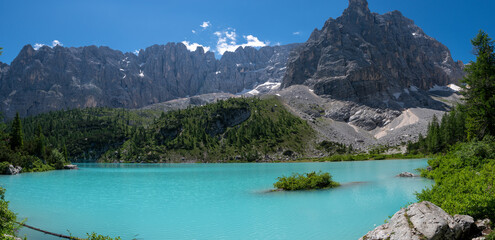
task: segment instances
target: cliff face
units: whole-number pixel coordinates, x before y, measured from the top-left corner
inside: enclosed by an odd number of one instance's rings
[[[204,52],[202,47],[191,53],[183,44],[170,43],[166,45],[155,45],[140,51],[138,55],[122,52],[105,47],[92,46],[76,48],[68,48],[57,46],[52,48],[44,46],[35,51],[30,44],[23,48],[11,65],[0,63],[0,111],[11,117],[17,112],[24,116],[60,109],[101,106],[114,107],[136,108],[173,99],[207,93],[218,92],[237,93],[268,81],[280,81],[284,75],[286,62],[290,51],[295,45],[265,47],[258,50],[249,47],[237,49],[234,53],[228,52],[218,61],[212,52]]]
[[[442,108],[420,92],[426,91],[435,85],[446,85],[462,78],[463,74],[461,62],[454,62],[448,49],[439,42],[428,36],[411,20],[403,16],[400,12],[396,11],[380,15],[369,11],[367,0],[349,0],[349,6],[338,19],[328,19],[321,30],[315,29],[306,43],[293,52],[288,61],[287,71],[282,83],[283,87],[300,84],[306,85],[312,88],[316,94],[340,100],[349,101],[375,108],[399,109],[418,106],[436,108]]]

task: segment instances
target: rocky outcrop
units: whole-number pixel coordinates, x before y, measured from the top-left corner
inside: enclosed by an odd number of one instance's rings
[[[328,19],[321,30],[315,29],[306,43],[294,50],[288,60],[287,71],[282,84],[284,88],[294,85],[306,85],[313,89],[316,94],[333,99],[356,103],[360,106],[364,105],[376,109],[388,111],[387,115],[394,115],[393,111],[414,107],[423,107],[441,110],[446,109],[446,105],[429,97],[428,90],[436,85],[443,86],[461,79],[463,75],[463,64],[459,62],[454,62],[447,47],[427,35],[411,20],[403,16],[398,10],[381,15],[370,11],[366,0],[349,0],[349,6],[338,19]],[[373,129],[375,125],[380,126],[390,119],[386,116],[381,116],[382,119],[371,119],[367,116],[357,116],[358,120],[355,125],[368,129]],[[350,107],[346,106],[335,111],[349,116]],[[336,120],[351,121],[348,117],[344,117],[329,115]]]
[[[226,110],[220,110],[215,113],[211,116],[212,120],[210,125],[207,127],[206,132],[212,137],[216,135],[224,132],[228,127],[232,127],[237,125],[247,120],[251,115],[251,110],[247,107],[242,107],[238,108],[233,108]]]
[[[212,52],[204,52],[202,47],[193,52],[189,51],[182,43],[170,43],[165,45],[154,45],[143,50],[136,55],[132,53],[125,53],[105,47],[92,46],[75,48],[67,48],[59,46],[51,47],[45,46],[36,50],[30,45],[26,45],[10,65],[0,63],[0,109],[9,119],[19,112],[23,117],[53,110],[101,106],[112,107],[137,108],[174,99],[206,93],[226,92],[235,94],[255,87],[267,81],[280,82],[285,73],[285,66],[289,53],[296,45],[265,47],[257,49],[251,47],[239,48],[234,52],[226,52],[218,61]]]
[[[481,234],[480,229],[478,229],[472,217],[465,215],[459,215],[451,216],[439,207],[430,202],[424,201],[425,202],[416,203],[402,209],[393,215],[391,219],[387,223],[380,226],[369,232],[359,240],[383,240],[387,239],[392,240],[451,240],[471,239]]]
[[[4,174],[7,175],[17,175],[17,174],[21,173],[22,169],[22,167],[18,166],[9,165],[5,170]]]

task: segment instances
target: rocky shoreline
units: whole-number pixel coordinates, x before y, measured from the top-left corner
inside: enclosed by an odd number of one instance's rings
[[[5,170],[4,172],[0,172],[0,175],[17,175],[21,173],[23,168],[19,166],[9,165]],[[61,170],[77,170],[79,169],[77,165],[71,164],[67,164],[69,165],[65,165]]]
[[[460,240],[469,239],[482,240],[492,231],[491,227],[491,223],[489,219],[479,220],[475,221],[471,216],[465,215],[457,215],[451,216],[442,209],[431,202],[423,201],[424,202],[415,203],[405,208],[403,208],[393,215],[391,219],[386,223],[377,227],[358,240],[404,240],[408,239],[415,240]]]

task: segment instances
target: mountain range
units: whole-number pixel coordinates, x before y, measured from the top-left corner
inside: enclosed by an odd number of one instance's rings
[[[169,43],[165,45],[154,45],[136,53],[125,53],[106,47],[87,46],[81,47],[44,46],[36,50],[30,45],[25,46],[11,64],[0,63],[0,110],[10,119],[18,112],[24,117],[54,110],[102,106],[117,108],[141,108],[149,106],[160,106],[164,101],[169,110],[174,102],[180,102],[182,108],[193,102],[202,103],[215,101],[217,93],[221,98],[271,93],[279,95],[296,114],[309,119],[321,117],[354,126],[369,132],[385,127],[403,114],[407,109],[422,108],[438,111],[447,111],[450,105],[439,97],[450,97],[455,91],[448,94],[430,91],[459,81],[464,75],[462,62],[453,60],[448,48],[430,36],[398,11],[389,12],[382,15],[369,11],[367,0],[349,0],[349,6],[338,19],[328,19],[321,29],[315,29],[306,42],[279,46],[270,46],[257,49],[250,47],[240,47],[234,52],[227,52],[218,60],[212,52],[206,52],[200,46],[194,51],[189,50],[181,43]],[[320,100],[312,103],[299,97],[304,95]],[[194,101],[176,100],[195,96]],[[201,100],[201,96],[208,96],[208,100]],[[305,91],[298,95],[297,91]]]
[[[297,44],[256,49],[251,47],[239,48],[234,52],[226,52],[218,61],[212,52],[206,52],[200,47],[194,52],[189,51],[182,43],[169,43],[165,45],[154,45],[143,50],[136,55],[132,53],[125,53],[105,47],[92,46],[75,48],[69,48],[58,46],[52,47],[44,46],[36,50],[30,45],[26,45],[10,65],[0,63],[0,109],[9,119],[18,111],[22,117],[54,110],[102,106],[120,108],[136,108],[173,99],[207,93],[221,92],[238,93],[268,81],[279,82],[285,73],[285,65],[289,53]]]

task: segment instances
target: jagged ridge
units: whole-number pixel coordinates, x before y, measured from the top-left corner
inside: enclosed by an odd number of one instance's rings
[[[30,44],[25,46],[10,66],[6,64],[0,64],[0,111],[11,117],[18,111],[23,117],[53,110],[100,106],[113,107],[136,108],[173,99],[207,93],[222,92],[237,93],[268,81],[280,81],[285,72],[285,66],[289,52],[295,45],[264,47],[258,50],[251,47],[239,48],[234,52],[226,52],[218,61],[212,52],[204,52],[202,47],[193,52],[189,51],[182,43],[170,43],[166,45],[155,45],[140,51],[138,55],[122,52],[105,47],[92,46],[76,48],[68,48],[57,46],[52,48],[45,46],[35,51]]]

